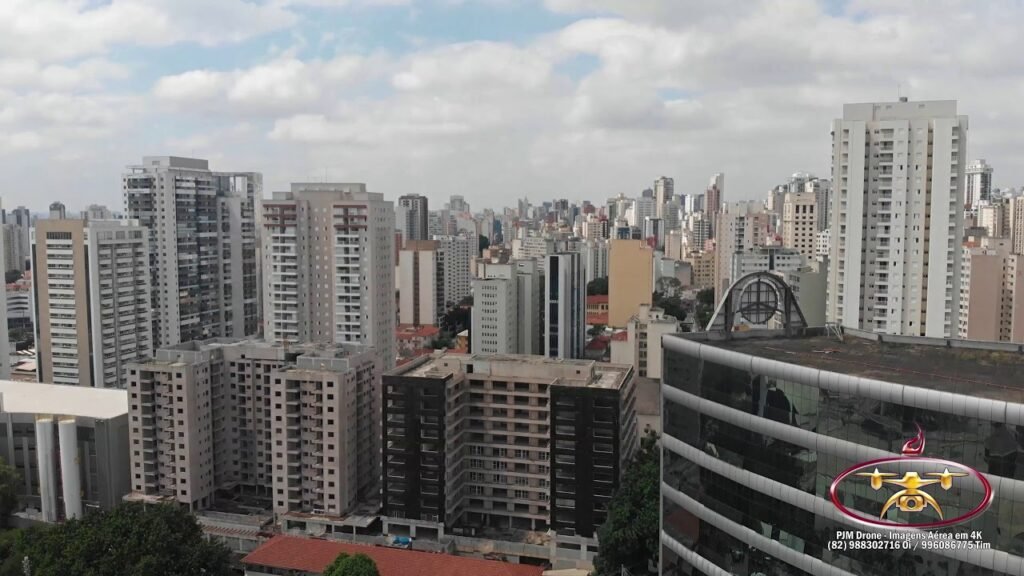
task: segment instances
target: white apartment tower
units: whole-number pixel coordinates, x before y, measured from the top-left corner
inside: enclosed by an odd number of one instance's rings
[[[36,306],[34,319],[38,352],[37,376],[40,382],[103,388],[124,388],[126,384],[124,363],[151,357],[154,349],[150,282],[152,253],[147,232],[136,220],[62,220],[40,219],[32,233],[33,256],[32,265]]]
[[[264,338],[276,342],[358,343],[374,347],[382,359],[382,366],[389,367],[395,363],[395,295],[394,210],[391,202],[385,201],[382,194],[367,192],[365,183],[292,183],[290,192],[275,192],[272,199],[264,202],[262,229],[262,247],[264,274]]]
[[[580,253],[558,253],[547,256],[545,323],[545,338],[544,347],[546,356],[567,359],[578,359],[583,357],[585,334],[585,299],[586,287]]]
[[[476,235],[471,238],[463,235],[455,236],[435,236],[434,240],[437,244],[438,250],[443,253],[444,287],[443,301],[446,309],[454,307],[471,294],[471,256],[475,253],[479,255]]]
[[[993,168],[987,163],[985,159],[979,159],[973,161],[968,164],[965,170],[965,180],[966,184],[965,201],[965,207],[970,208],[976,207],[979,203],[991,200]]]
[[[486,264],[484,271],[485,277],[473,279],[473,289],[474,301],[472,311],[472,351],[478,354],[516,354],[519,346],[518,329],[519,314],[518,303],[518,282],[515,263],[508,264]]]
[[[833,122],[833,208],[831,219],[832,240],[828,286],[827,320],[847,326],[882,333],[948,338],[955,334],[960,290],[961,240],[963,232],[963,206],[968,124],[967,116],[958,116],[956,101],[901,102],[845,104],[843,118]]]
[[[260,329],[260,267],[256,226],[262,192],[262,176],[258,173],[227,173],[210,171],[206,160],[166,156],[143,158],[142,164],[129,167],[122,179],[126,218],[137,219],[149,232],[154,346],[162,346],[213,337],[240,337],[257,334]]]
[[[789,192],[784,197],[782,216],[782,228],[783,246],[797,250],[809,261],[814,258],[818,229],[818,202],[814,192]]]

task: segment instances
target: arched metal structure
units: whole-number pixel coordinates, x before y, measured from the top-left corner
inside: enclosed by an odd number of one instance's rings
[[[742,320],[754,326],[766,325],[775,315],[781,315],[780,322],[786,335],[792,335],[796,329],[807,328],[807,322],[792,290],[783,279],[773,273],[761,271],[749,274],[734,282],[721,300],[707,326],[706,331],[718,331],[728,334],[734,331],[738,321]]]

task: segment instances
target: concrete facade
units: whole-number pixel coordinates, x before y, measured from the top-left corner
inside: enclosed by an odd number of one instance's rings
[[[619,328],[624,327],[631,317],[636,314],[642,304],[651,304],[651,298],[654,290],[653,281],[653,263],[654,253],[642,240],[612,240],[609,246],[609,326]]]

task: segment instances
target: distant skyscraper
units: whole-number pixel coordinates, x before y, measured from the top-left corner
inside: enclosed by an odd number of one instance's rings
[[[470,212],[470,207],[469,203],[465,201],[464,197],[460,195],[451,195],[447,209],[454,213],[466,213]]]
[[[260,329],[260,264],[257,254],[257,215],[262,194],[262,175],[249,172],[210,172],[207,160],[164,156],[144,157],[142,165],[130,166],[122,178],[126,217],[137,220],[149,231],[154,347],[214,337],[237,337],[258,334]]]
[[[35,324],[39,382],[111,388],[127,385],[124,363],[150,357],[153,353],[150,256],[148,232],[133,220],[40,219],[34,231],[33,283],[37,300]]]
[[[62,219],[66,218],[66,208],[64,204],[60,202],[54,202],[50,204],[49,211],[49,219]]]
[[[708,213],[712,221],[715,221],[715,216],[721,212],[725,196],[725,185],[724,180],[725,178],[723,173],[716,173],[711,177],[709,185],[705,193],[704,211]]]
[[[430,238],[429,234],[429,216],[428,201],[427,197],[420,195],[404,195],[399,198],[398,205],[407,209],[407,219],[408,236],[405,240],[427,240]]]
[[[8,337],[4,336],[0,338],[0,380],[8,379],[10,376],[10,352],[9,348],[10,344]],[[7,292],[5,283],[4,289],[0,290],[0,325],[6,330],[8,323]],[[3,234],[0,234],[0,259],[4,259],[5,249],[5,239]],[[7,269],[10,265],[0,260],[0,268]],[[2,405],[0,405],[0,410],[2,410]]]
[[[545,347],[547,356],[568,359],[582,358],[585,341],[585,300],[586,288],[582,263],[579,253],[560,253],[547,256],[546,286],[547,304],[545,308],[546,334]]]
[[[655,217],[656,211],[655,201],[652,197],[642,196],[633,201],[630,214],[629,223],[632,226],[642,228],[646,219]]]
[[[292,183],[290,192],[275,192],[272,199],[264,201],[262,239],[264,256],[264,338],[276,342],[319,342],[339,344],[356,343],[374,347],[384,366],[391,367],[395,361],[394,209],[392,203],[385,201],[382,194],[368,192],[363,183]]]
[[[720,301],[728,287],[739,278],[733,277],[733,258],[736,253],[741,253],[764,245],[770,229],[771,214],[767,213],[760,202],[748,201],[742,202],[725,203],[717,217],[714,228],[719,232],[715,235],[716,245],[715,253],[716,257],[715,282],[715,302]]]
[[[969,208],[976,207],[979,202],[990,200],[992,191],[992,180],[993,168],[983,159],[979,159],[968,164],[965,170],[966,189],[964,205]]]
[[[813,193],[804,192],[786,193],[784,198],[782,214],[782,237],[784,246],[798,250],[809,262],[815,255],[818,228],[817,199]]]
[[[874,332],[935,337],[955,336],[960,291],[961,241],[963,230],[963,196],[968,123],[967,116],[958,116],[956,101],[907,102],[905,98],[898,102],[844,105],[844,117],[833,122],[833,213],[827,313],[829,321]]]
[[[654,181],[655,209],[655,216],[659,218],[664,218],[663,212],[665,204],[674,199],[674,182],[672,178],[663,176]]]

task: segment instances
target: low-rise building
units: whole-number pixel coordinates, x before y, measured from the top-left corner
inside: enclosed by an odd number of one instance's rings
[[[612,337],[611,362],[616,364],[631,365],[635,367],[640,378],[660,379],[662,375],[661,337],[666,334],[674,334],[680,331],[680,322],[674,317],[665,315],[662,309],[641,304],[640,311],[629,320],[626,330]]]

